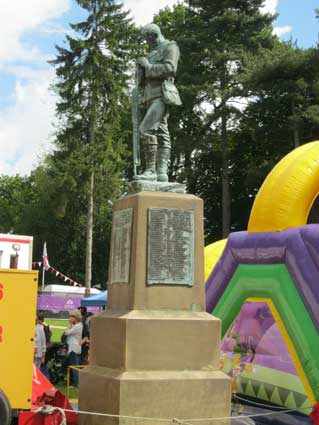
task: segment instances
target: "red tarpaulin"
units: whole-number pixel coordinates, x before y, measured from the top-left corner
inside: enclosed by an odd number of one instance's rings
[[[32,397],[32,406],[31,411],[23,412],[19,412],[19,425],[53,425],[60,424],[62,419],[62,415],[60,411],[55,411],[50,415],[45,415],[42,413],[35,413],[35,410],[42,406],[48,405],[68,410],[73,410],[70,404],[63,393],[56,389],[45,377],[36,366],[33,366]],[[77,425],[77,413],[66,412],[67,425]]]

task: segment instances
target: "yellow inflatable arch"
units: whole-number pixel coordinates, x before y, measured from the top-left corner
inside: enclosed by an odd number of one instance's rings
[[[206,282],[217,262],[221,256],[227,242],[227,239],[223,239],[213,243],[205,247],[204,253],[205,265],[205,282]]]
[[[260,189],[255,200],[250,216],[248,227],[248,232],[257,232],[280,231],[290,228],[300,226],[307,224],[310,212],[319,194],[319,142],[315,141],[298,147],[281,160],[268,175]],[[205,247],[205,280],[207,280],[220,257],[228,240],[224,239],[213,243]]]
[[[248,232],[281,231],[288,228],[300,226],[307,224],[309,213],[319,193],[319,142],[315,141],[298,147],[281,160],[268,175],[258,193],[253,206],[250,217],[248,227]]]

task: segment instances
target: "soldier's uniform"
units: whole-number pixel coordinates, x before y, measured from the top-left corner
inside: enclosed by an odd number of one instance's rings
[[[146,167],[150,169],[149,165],[156,159],[156,164],[157,180],[162,181],[167,181],[167,166],[170,155],[171,144],[167,121],[168,119],[168,105],[180,105],[181,103],[174,81],[180,56],[180,52],[177,44],[173,41],[163,40],[147,57],[149,64],[144,70],[143,89],[143,104],[146,109],[145,115],[140,125],[140,131],[145,153]]]

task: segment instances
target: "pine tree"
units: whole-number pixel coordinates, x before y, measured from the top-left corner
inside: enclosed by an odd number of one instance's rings
[[[301,49],[294,43],[290,42],[286,43],[278,41],[275,45],[274,49],[265,53],[258,61],[252,64],[248,78],[248,84],[250,84],[256,98],[256,103],[260,106],[268,107],[270,113],[277,114],[280,110],[280,120],[288,126],[285,130],[290,136],[292,143],[288,144],[287,151],[299,146],[307,134],[311,139],[310,129],[318,125],[319,101],[318,95],[319,79],[319,73],[318,52],[316,48],[306,49]],[[279,116],[276,120],[278,123]]]
[[[85,190],[87,195],[86,248],[85,283],[87,290],[91,285],[92,271],[91,267],[92,261],[94,204],[94,195],[98,189],[97,185],[104,186],[105,192],[112,196],[118,194],[123,170],[123,159],[124,149],[121,125],[122,115],[128,104],[129,63],[134,51],[134,43],[136,32],[121,4],[114,0],[77,0],[78,5],[87,11],[87,20],[70,26],[76,35],[66,35],[66,47],[57,46],[58,55],[52,62],[56,69],[57,81],[55,88],[59,96],[57,111],[60,121],[60,128],[57,134],[56,143],[57,150],[53,159],[65,174],[72,177],[76,190],[81,191]]]

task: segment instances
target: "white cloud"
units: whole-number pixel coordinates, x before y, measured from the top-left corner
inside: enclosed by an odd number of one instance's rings
[[[45,69],[40,71],[31,67],[33,63],[43,64],[43,67],[47,67],[45,55],[35,45],[29,46],[24,42],[24,34],[36,30],[48,32],[63,32],[63,28],[49,22],[67,11],[72,0],[0,0],[0,70],[14,75],[16,79],[14,91],[11,97],[11,106],[0,111],[0,149],[2,154],[0,160],[0,174],[13,175],[17,173],[24,175],[29,173],[37,164],[42,153],[50,149],[50,138],[53,134],[55,117],[55,96],[48,88],[54,77],[54,71]],[[156,2],[149,0],[125,0],[126,7],[132,10],[132,16],[137,24],[142,25],[152,21],[153,16],[159,9],[175,4],[176,0],[160,0]],[[18,60],[30,61],[28,66],[19,66],[14,62]]]
[[[124,5],[131,11],[131,15],[136,23],[139,25],[144,25],[152,21],[154,14],[167,6],[172,6],[177,3],[177,0],[156,0],[158,1],[150,0],[124,0]]]
[[[292,27],[288,25],[287,26],[277,27],[274,28],[273,33],[279,37],[292,31]]]
[[[265,2],[261,10],[262,10],[263,13],[268,13],[275,14],[277,9],[279,0],[265,0]]]
[[[53,125],[55,109],[55,96],[49,90],[49,86],[54,77],[54,70],[36,72],[25,68],[16,68],[16,72],[22,76],[30,75],[27,83],[22,83],[18,80],[15,87],[14,96],[14,102],[12,106],[0,112],[0,149],[1,153],[0,166],[0,174],[29,174],[32,169],[37,165],[39,158],[44,151],[49,149],[50,145],[50,137],[53,131]]]
[[[51,20],[60,16],[68,10],[72,0],[0,0],[0,71],[9,73],[15,77],[15,84],[13,92],[10,98],[10,105],[0,111],[0,147],[1,151],[0,166],[0,174],[28,174],[37,164],[39,159],[44,151],[50,149],[50,138],[54,128],[52,124],[55,119],[55,97],[48,88],[54,77],[54,71],[48,68],[46,61],[48,57],[46,53],[41,52],[36,44],[28,45],[25,41],[25,35],[49,25]],[[16,64],[22,61],[29,61],[28,66],[20,66]],[[43,69],[39,71],[39,64]],[[37,64],[36,69],[32,66]]]
[[[279,0],[265,0],[265,2],[262,8],[261,9],[262,13],[268,13],[275,14],[277,11]],[[286,26],[274,27],[273,32],[273,34],[278,36],[279,37],[292,31],[292,27],[289,25],[284,25]]]
[[[5,63],[16,60],[35,60],[39,55],[38,49],[34,46],[26,46],[22,38],[26,32],[36,29],[42,24],[50,19],[57,17],[66,12],[70,6],[70,0],[0,0],[0,62]]]

